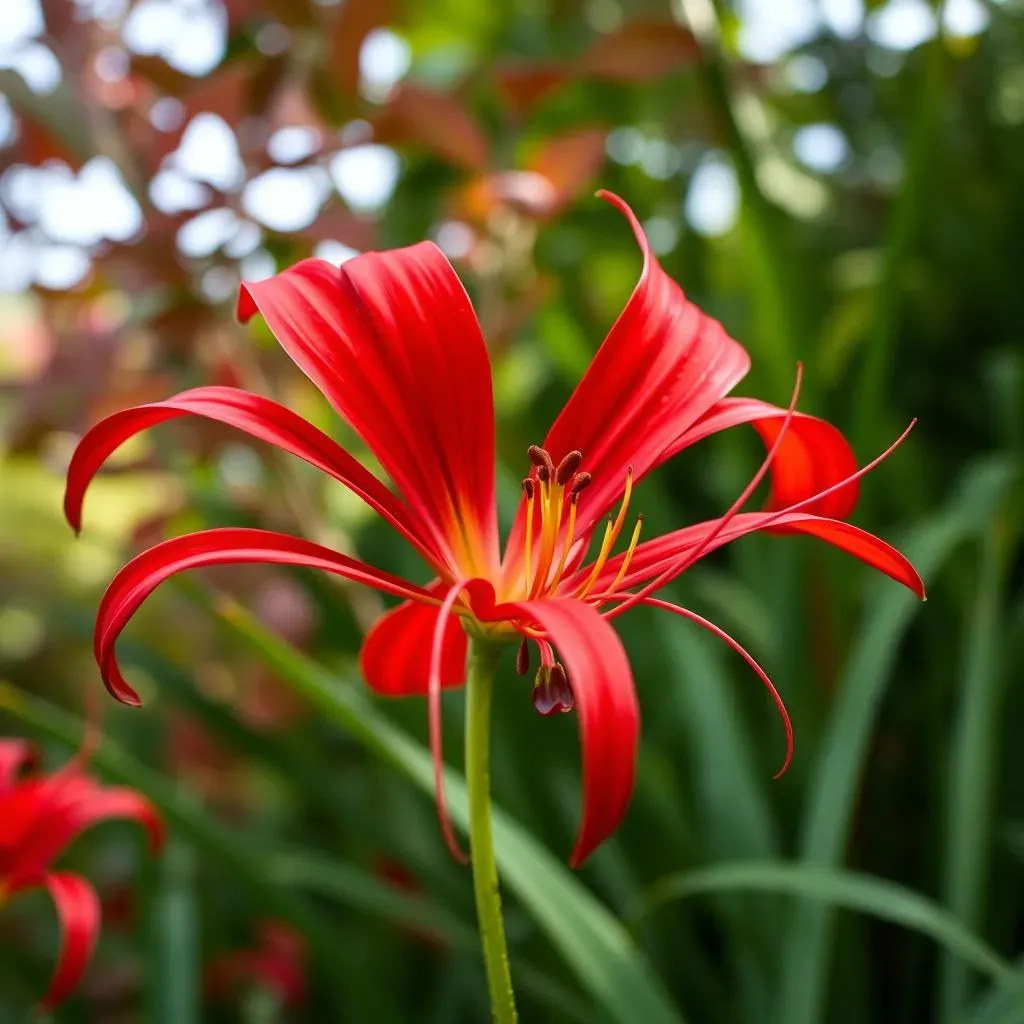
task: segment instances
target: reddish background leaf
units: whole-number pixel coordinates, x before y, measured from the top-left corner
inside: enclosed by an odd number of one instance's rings
[[[660,77],[681,66],[691,64],[699,58],[700,48],[692,33],[687,29],[671,21],[633,21],[598,39],[577,64],[581,73],[624,82],[646,81]]]

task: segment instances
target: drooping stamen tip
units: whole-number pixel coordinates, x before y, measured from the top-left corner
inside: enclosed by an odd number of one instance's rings
[[[550,666],[542,666],[538,671],[532,693],[532,702],[535,709],[539,714],[545,717],[560,713],[572,712],[574,705],[574,698],[563,666],[557,662]]]
[[[535,492],[535,483],[533,479],[528,477],[522,481],[522,486],[525,496],[528,501],[533,499]]]
[[[558,485],[564,486],[574,477],[582,462],[582,453],[578,450],[572,450],[564,456],[559,463],[555,473],[555,480]]]
[[[571,495],[576,496],[592,482],[592,477],[590,473],[585,472],[581,472],[576,474],[571,487]]]
[[[530,665],[530,653],[527,639],[524,637],[517,652],[516,661],[516,671],[518,675],[525,676],[528,674]]]
[[[548,483],[550,480],[552,475],[552,471],[547,465],[542,465],[537,468],[537,478],[540,483]]]

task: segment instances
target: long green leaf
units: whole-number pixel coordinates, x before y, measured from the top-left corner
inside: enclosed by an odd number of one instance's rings
[[[878,581],[860,639],[842,673],[837,698],[829,716],[805,808],[800,849],[803,861],[832,868],[841,863],[851,822],[857,788],[877,714],[893,668],[900,640],[919,604],[913,596],[885,581]],[[969,472],[947,509],[915,532],[903,548],[926,580],[932,579],[954,548],[991,518],[993,508],[1016,473],[1011,462],[996,457]],[[828,907],[803,905],[795,910],[783,956],[779,1020],[789,1024],[816,1024],[824,1018],[823,1007],[831,954],[833,917]]]
[[[945,902],[967,927],[977,929],[983,925],[986,903],[985,882],[992,837],[992,803],[996,778],[998,710],[1003,622],[1000,606],[1004,561],[994,531],[988,531],[982,542],[982,564],[977,596],[969,623],[968,640],[959,711],[956,717],[950,755],[950,791],[945,843],[946,856],[944,890]],[[946,958],[940,977],[940,1015],[945,1024],[953,1024],[961,1018],[971,977],[962,962]]]
[[[621,1024],[677,1022],[681,1019],[651,967],[624,928],[564,866],[502,812],[496,810],[494,822],[498,863],[502,877],[547,935],[599,1006]],[[289,684],[366,747],[432,797],[434,791],[433,770],[429,752],[391,724],[366,700],[362,687],[345,683],[266,630],[234,601],[219,604],[219,611],[238,633]],[[448,768],[445,777],[451,817],[460,828],[466,829],[468,821],[465,787],[462,775]]]
[[[896,883],[861,873],[823,869],[800,864],[775,862],[729,863],[670,877],[658,883],[652,890],[647,907],[647,914],[668,901],[694,895],[742,890],[786,894],[859,912],[912,929],[930,938],[990,977],[1002,987],[1013,988],[1018,982],[1018,976],[1011,965],[961,924],[955,916],[935,902]]]
[[[164,856],[155,865],[156,883],[151,908],[150,937],[150,968],[146,975],[150,1020],[156,1024],[192,1024],[201,1020],[200,957],[196,900],[194,888],[195,859],[193,849],[178,836],[170,836]]]

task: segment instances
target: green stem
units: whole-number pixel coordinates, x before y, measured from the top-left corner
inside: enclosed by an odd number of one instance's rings
[[[475,900],[493,1016],[495,1024],[514,1024],[518,1020],[510,972],[493,841],[490,790],[490,724],[493,684],[500,648],[474,639],[470,645],[468,672],[465,749],[465,770],[468,792],[470,841]]]

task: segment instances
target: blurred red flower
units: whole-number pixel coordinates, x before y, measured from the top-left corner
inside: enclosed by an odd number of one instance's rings
[[[152,805],[141,794],[127,788],[104,787],[85,773],[86,750],[54,774],[37,773],[19,780],[19,771],[33,760],[32,747],[24,740],[0,740],[0,904],[29,889],[45,887],[53,898],[63,937],[55,972],[40,1007],[50,1009],[65,999],[80,979],[91,958],[100,931],[100,899],[89,881],[75,874],[51,870],[53,862],[80,833],[96,823],[113,817],[136,820],[147,830],[153,851],[162,844],[163,832],[161,821]]]
[[[206,971],[206,990],[213,996],[221,998],[240,986],[258,987],[269,991],[281,1006],[288,1007],[299,1005],[305,1000],[307,988],[306,975],[306,947],[302,936],[286,923],[273,919],[260,923],[256,948],[230,951],[217,956]]]
[[[541,446],[533,446],[518,513],[502,555],[495,497],[495,426],[489,358],[473,308],[451,264],[432,243],[357,257],[340,267],[309,259],[268,280],[243,285],[238,309],[243,321],[261,312],[279,342],[372,451],[395,486],[396,494],[326,435],[284,407],[257,395],[226,387],[199,388],[107,417],[84,436],[69,467],[65,512],[77,531],[85,489],[106,458],[129,437],[163,421],[190,414],[229,424],[307,460],[361,497],[424,557],[437,578],[424,588],[302,538],[256,529],[212,529],[166,541],[142,553],[116,575],[100,604],[94,649],[106,686],[117,699],[136,705],[139,698],[121,675],[114,641],[141,603],[162,581],[181,570],[224,563],[269,562],[318,568],[405,599],[370,630],[360,660],[368,685],[385,696],[428,694],[441,822],[454,850],[441,790],[440,690],[465,679],[467,635],[519,645],[518,669],[527,674],[532,644],[540,655],[532,696],[540,713],[578,709],[584,762],[583,816],[571,863],[577,866],[618,826],[633,788],[640,715],[629,663],[609,620],[639,602],[676,612],[720,636],[745,658],[773,694],[786,723],[788,765],[792,733],[780,698],[764,672],[736,641],[697,614],[652,595],[715,548],[754,531],[808,534],[841,548],[924,596],[922,581],[907,560],[886,542],[843,521],[856,504],[859,479],[890,452],[861,469],[841,432],[820,419],[788,410],[751,398],[726,397],[749,369],[748,353],[693,304],[659,266],[632,211],[619,197],[601,193],[627,216],[645,260],[639,284]],[[636,482],[671,457],[706,436],[741,423],[752,423],[770,451],[759,472],[725,515],[639,544],[639,519],[624,552],[613,556]],[[769,471],[773,482],[766,512],[738,511]]]

